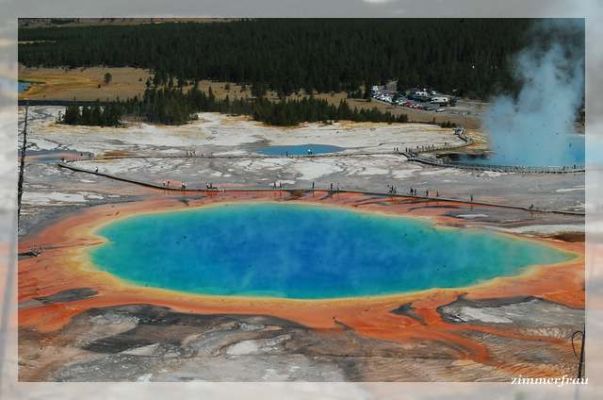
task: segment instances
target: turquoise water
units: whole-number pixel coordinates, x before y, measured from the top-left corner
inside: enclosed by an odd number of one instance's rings
[[[455,158],[462,163],[513,166],[538,167],[545,167],[552,166],[556,167],[565,166],[571,167],[585,165],[585,134],[568,134],[565,138],[565,146],[556,148],[557,152],[549,151],[543,144],[543,155],[528,157],[525,152],[520,149],[514,153],[507,154],[503,153],[499,154],[495,152],[487,157],[473,157],[466,155],[460,155]]]
[[[18,93],[21,93],[27,90],[31,85],[31,83],[30,82],[22,81],[18,81]]]
[[[312,154],[320,154],[340,152],[346,149],[341,147],[331,145],[315,144],[303,144],[301,145],[270,146],[268,146],[258,149],[258,152],[267,155],[279,156],[288,154],[289,155],[309,155],[308,150],[311,150]]]
[[[514,239],[488,232],[466,229],[438,228],[426,221],[350,211],[346,209],[305,205],[264,203],[241,203],[215,206],[184,211],[131,217],[106,226],[97,232],[110,241],[92,250],[91,257],[98,267],[129,281],[154,287],[194,293],[217,295],[265,296],[305,299],[330,298],[392,294],[432,288],[460,287],[497,277],[517,274],[529,265],[555,263],[568,260],[571,255],[531,242]]]

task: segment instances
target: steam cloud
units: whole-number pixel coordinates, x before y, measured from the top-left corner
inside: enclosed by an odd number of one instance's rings
[[[490,159],[492,163],[507,165],[538,166],[584,165],[584,136],[575,133],[575,121],[578,109],[582,106],[584,95],[584,20],[548,20],[535,26],[532,35],[532,45],[518,54],[514,61],[515,77],[522,86],[516,98],[506,95],[495,98],[485,115],[483,122],[490,138],[490,146],[494,153]]]

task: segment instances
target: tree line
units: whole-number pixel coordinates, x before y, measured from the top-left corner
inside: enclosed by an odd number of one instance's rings
[[[187,93],[182,88],[170,87],[147,87],[142,98],[134,97],[129,100],[83,106],[76,103],[67,106],[64,114],[59,117],[58,122],[71,125],[108,126],[119,126],[124,116],[140,118],[148,122],[170,125],[181,125],[193,120],[198,112],[217,112],[234,115],[247,115],[257,121],[276,126],[294,126],[304,122],[327,122],[341,120],[347,120],[359,122],[375,122],[400,123],[409,122],[406,114],[396,116],[388,112],[383,112],[377,109],[352,109],[344,99],[336,106],[322,99],[317,99],[312,96],[297,100],[293,99],[277,101],[270,101],[263,97],[258,98],[230,100],[228,96],[223,99],[216,98],[210,86],[208,93],[202,92],[196,83]]]
[[[156,86],[172,81],[218,80],[248,84],[257,95],[271,89],[285,96],[302,90],[306,93],[335,91],[366,92],[365,87],[397,79],[400,87],[429,86],[445,92],[482,97],[501,91],[512,91],[516,89],[509,59],[529,42],[529,28],[533,21],[528,19],[258,19],[213,23],[167,23],[124,26],[88,26],[64,28],[19,28],[19,61],[26,66],[57,66],[82,67],[99,65],[140,67],[154,70]]]
[[[312,96],[300,99],[290,99],[278,101],[270,101],[263,97],[248,99],[236,99],[232,100],[227,96],[223,99],[216,98],[210,86],[207,94],[200,90],[197,83],[188,92],[184,92],[182,88],[149,86],[145,91],[141,100],[136,97],[127,101],[118,103],[124,112],[141,117],[150,122],[176,125],[185,123],[191,120],[197,112],[217,112],[238,115],[249,115],[255,120],[271,125],[282,126],[293,126],[303,122],[324,122],[340,120],[382,122],[408,122],[406,114],[396,116],[388,112],[382,112],[375,108],[371,109],[351,109],[346,101],[342,100],[338,106],[333,105],[322,99],[317,99]]]
[[[59,117],[59,122],[71,125],[107,126],[119,126],[123,113],[124,109],[122,105],[118,103],[109,103],[102,106],[98,103],[98,104],[81,106],[77,104],[72,104],[66,107],[65,114]]]

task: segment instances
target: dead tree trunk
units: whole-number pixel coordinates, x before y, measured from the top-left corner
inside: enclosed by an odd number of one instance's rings
[[[25,162],[25,158],[27,143],[27,136],[28,114],[28,104],[25,107],[25,118],[23,131],[22,136],[22,142],[20,152],[19,162],[20,164],[19,168],[18,185],[18,223],[20,219],[21,206],[23,191],[24,176]]]

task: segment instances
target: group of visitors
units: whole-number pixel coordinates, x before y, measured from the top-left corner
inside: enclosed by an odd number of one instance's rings
[[[338,182],[335,187],[334,183],[330,183],[330,187],[329,191],[332,192],[340,192],[340,186]],[[313,189],[314,187],[314,182],[313,184]]]
[[[418,193],[416,188],[410,187],[409,192],[411,196],[418,196]],[[426,189],[425,192],[425,197],[429,197],[430,192],[429,189]],[[439,197],[439,190],[436,190],[435,193],[435,197]]]
[[[162,183],[163,188],[167,188],[166,189],[170,188],[170,180],[164,180]],[[180,185],[180,189],[182,190],[186,190],[186,184],[183,182],[181,182]]]

